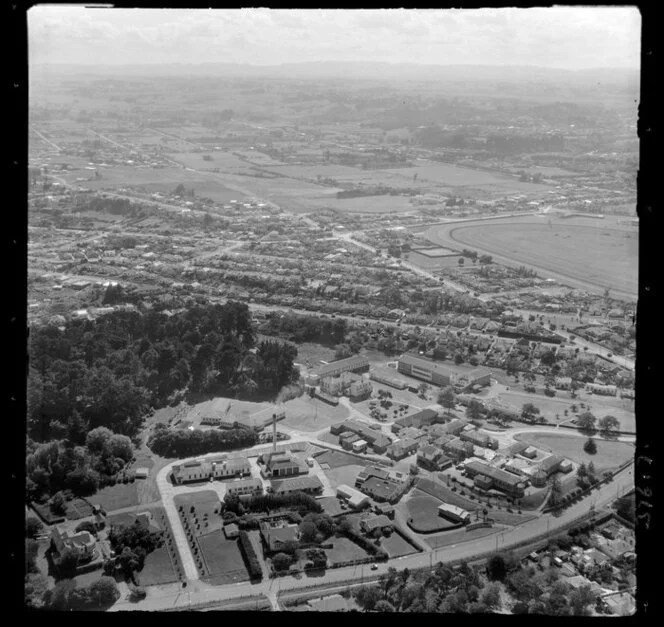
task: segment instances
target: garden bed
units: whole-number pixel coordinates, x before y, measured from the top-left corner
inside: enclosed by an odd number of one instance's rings
[[[66,518],[69,520],[76,520],[93,515],[93,510],[91,504],[86,499],[80,498],[76,498],[66,502]]]

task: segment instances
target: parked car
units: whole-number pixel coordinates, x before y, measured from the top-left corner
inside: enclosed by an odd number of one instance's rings
[[[377,570],[378,568],[377,563],[376,565],[375,563],[371,565],[370,569],[373,571]]]

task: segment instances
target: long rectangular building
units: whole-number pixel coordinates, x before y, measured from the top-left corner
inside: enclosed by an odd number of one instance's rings
[[[333,376],[338,376],[344,373],[349,372],[357,373],[368,372],[370,368],[370,362],[364,355],[354,355],[353,356],[323,365],[316,369],[315,374],[321,378]]]
[[[195,460],[172,466],[173,481],[178,484],[213,479],[227,479],[235,477],[239,477],[250,476],[251,470],[249,463],[245,458],[233,458],[221,457],[217,458],[204,460]]]
[[[455,383],[457,378],[455,373],[441,364],[410,354],[403,354],[398,361],[398,372],[410,376],[414,377],[439,386],[447,386]]]
[[[389,438],[379,430],[373,429],[368,425],[357,420],[349,419],[338,425],[333,425],[330,429],[330,433],[337,435],[349,432],[356,434],[370,445],[376,453],[381,454],[385,452],[387,447],[391,442]]]

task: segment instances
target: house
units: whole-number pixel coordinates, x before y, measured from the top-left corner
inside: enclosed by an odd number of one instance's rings
[[[362,453],[366,451],[368,444],[365,440],[360,440],[353,442],[352,447],[353,452],[358,453]]]
[[[375,500],[379,502],[385,502],[394,503],[400,499],[402,495],[406,492],[410,484],[407,475],[402,479],[394,473],[391,474],[384,470],[374,467],[368,467],[361,471],[358,475],[355,486]]]
[[[360,521],[360,527],[363,532],[368,533],[373,533],[377,529],[384,530],[382,529],[391,528],[393,524],[385,515],[378,515],[374,516],[371,516],[367,518]]]
[[[393,520],[395,517],[395,510],[394,506],[384,503],[376,503],[373,508],[374,512],[379,515],[381,514],[387,516],[388,519]]]
[[[369,497],[358,490],[344,484],[337,486],[337,497],[345,501],[354,509],[358,510],[367,506],[370,502]]]
[[[609,558],[605,554],[594,548],[584,551],[584,557],[591,559],[591,565],[598,565],[600,566],[609,562]]]
[[[506,471],[520,476],[524,476],[528,473],[524,473],[524,469],[530,468],[529,462],[523,459],[517,458],[513,458],[504,465],[503,468]]]
[[[387,447],[386,452],[387,456],[394,460],[399,460],[414,454],[417,450],[419,445],[417,441],[410,439],[402,439],[391,444]]]
[[[472,443],[463,441],[459,438],[454,438],[454,439],[444,444],[443,449],[447,454],[456,459],[464,459],[471,456],[473,453],[473,447]]]
[[[526,483],[522,478],[500,469],[490,466],[484,462],[476,461],[470,461],[464,465],[465,472],[471,477],[475,479],[474,484],[481,489],[486,489],[495,488],[508,494],[515,497],[522,498],[524,494]]]
[[[571,377],[556,377],[554,383],[556,389],[563,390],[569,390],[572,384],[572,380]]]
[[[398,433],[400,429],[411,427],[419,429],[426,426],[429,426],[435,423],[439,420],[439,415],[437,411],[430,409],[424,409],[414,414],[400,418],[394,421],[392,429],[393,433]]]
[[[233,523],[224,526],[224,534],[227,539],[234,539],[238,537],[239,533],[239,528],[237,524]]]
[[[289,523],[282,521],[273,521],[261,522],[259,525],[261,536],[265,545],[270,552],[282,551],[284,547],[290,543],[299,543],[299,529],[297,524]]]
[[[558,455],[550,455],[538,464],[538,469],[545,473],[547,477],[549,477],[560,470],[561,464],[565,461],[564,458]]]
[[[471,431],[460,432],[459,438],[463,441],[472,443],[474,445],[494,449],[494,450],[498,448],[498,442],[495,438],[491,438],[488,433],[481,430],[471,430]]]
[[[456,373],[442,365],[433,361],[410,354],[404,354],[399,358],[397,370],[401,373],[414,377],[439,386],[446,386],[456,383]]]
[[[417,463],[424,468],[435,471],[441,471],[449,467],[453,464],[453,460],[449,457],[438,447],[430,445],[424,445],[418,450],[417,459]]]
[[[269,492],[278,495],[283,495],[298,492],[303,492],[312,495],[317,495],[322,493],[323,489],[323,485],[317,476],[313,475],[311,476],[303,476],[284,479],[272,480]]]
[[[465,524],[470,521],[470,513],[462,508],[446,503],[444,503],[438,506],[438,515],[443,517],[453,522]]]
[[[271,478],[293,476],[308,473],[308,468],[306,464],[300,461],[288,451],[280,452],[261,455],[259,459],[263,464],[261,471],[261,475],[266,478]]]
[[[347,431],[354,433],[364,440],[373,448],[374,452],[381,454],[385,453],[387,447],[392,441],[378,429],[371,428],[368,424],[352,419],[347,419],[342,424],[334,425],[330,428],[330,433],[337,435]]]
[[[445,430],[445,432],[453,435],[457,435],[462,432],[467,425],[467,423],[460,419],[454,419],[440,427]]]
[[[341,435],[339,439],[340,446],[346,450],[350,450],[353,448],[353,444],[360,441],[367,442],[360,437],[357,433],[348,432]]]
[[[94,559],[97,554],[97,545],[95,537],[87,531],[82,531],[73,534],[57,524],[52,528],[51,535],[51,542],[59,557],[66,551],[72,551],[77,557],[80,562],[88,562]]]

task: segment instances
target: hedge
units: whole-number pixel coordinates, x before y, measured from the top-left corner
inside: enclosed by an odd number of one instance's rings
[[[239,539],[240,547],[243,553],[247,563],[247,569],[251,579],[262,579],[262,570],[257,556],[252,543],[246,531],[243,530],[239,532]]]

